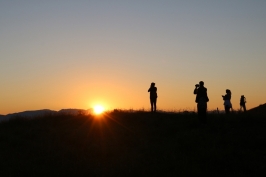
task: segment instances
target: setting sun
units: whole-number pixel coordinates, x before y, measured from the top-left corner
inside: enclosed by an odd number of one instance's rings
[[[96,107],[95,105],[93,109],[95,114],[100,114],[104,112],[104,107],[100,105],[96,105]]]

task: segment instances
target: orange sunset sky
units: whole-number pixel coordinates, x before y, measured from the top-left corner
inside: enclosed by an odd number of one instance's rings
[[[48,109],[57,110],[68,108],[88,109],[97,104],[101,104],[107,109],[150,109],[148,91],[151,82],[155,82],[158,89],[158,98],[157,105],[159,110],[192,110],[196,108],[194,91],[194,85],[203,80],[208,91],[209,100],[208,109],[223,109],[222,96],[227,88],[232,91],[232,103],[234,109],[239,109],[240,96],[245,95],[247,102],[247,109],[266,103],[266,29],[266,0],[225,0],[221,1],[203,0],[174,1],[170,0],[161,1],[157,0],[137,0],[133,1],[111,0],[92,1],[76,0],[38,1],[28,0],[0,1],[0,95],[0,115],[28,110]]]

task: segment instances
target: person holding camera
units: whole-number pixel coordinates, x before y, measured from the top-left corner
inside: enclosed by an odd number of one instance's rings
[[[225,113],[228,114],[230,113],[230,108],[232,108],[231,99],[231,91],[228,89],[226,89],[226,94],[224,95],[222,95],[224,102]]]
[[[242,95],[240,99],[240,109],[241,111],[243,107],[244,112],[246,112],[246,104],[245,106],[246,102],[246,99],[244,95]]]
[[[197,83],[195,86],[194,93],[196,95],[196,99],[195,102],[197,103],[197,107],[198,115],[200,122],[205,124],[206,122],[207,107],[207,103],[209,100],[207,93],[207,88],[204,87],[204,82],[202,81],[200,81],[198,85]]]
[[[156,108],[157,96],[157,87],[155,87],[155,83],[153,82],[152,82],[149,89],[148,88],[148,92],[150,92],[150,100],[151,108],[151,112],[156,112]]]

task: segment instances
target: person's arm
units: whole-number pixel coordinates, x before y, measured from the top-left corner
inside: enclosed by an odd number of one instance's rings
[[[149,93],[151,90],[151,88],[149,88],[148,91]]]
[[[207,92],[207,87],[206,89],[206,101],[209,102],[209,100]]]
[[[194,94],[197,94],[198,90],[196,87],[194,90]]]

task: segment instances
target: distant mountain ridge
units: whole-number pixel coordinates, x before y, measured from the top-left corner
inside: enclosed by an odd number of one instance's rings
[[[40,110],[32,110],[26,111],[15,113],[8,114],[5,116],[10,117],[16,116],[27,117],[32,117],[41,116],[49,114],[49,115],[52,114],[57,113],[57,111],[55,111],[47,109],[44,109]]]
[[[53,115],[62,115],[60,114],[67,115],[86,115],[91,113],[92,111],[92,109],[86,109],[88,110],[82,109],[74,109],[70,108],[72,109],[62,109],[58,111],[56,111],[48,109],[36,110],[32,110],[15,113],[13,113],[5,115],[0,115],[0,122],[5,121],[7,121],[11,119],[19,117],[28,118],[34,118],[46,116]]]
[[[61,114],[74,115],[78,115],[82,114],[83,115],[89,114],[93,111],[90,111],[93,109],[86,109],[88,110],[80,109],[62,109],[57,112],[57,113]]]

